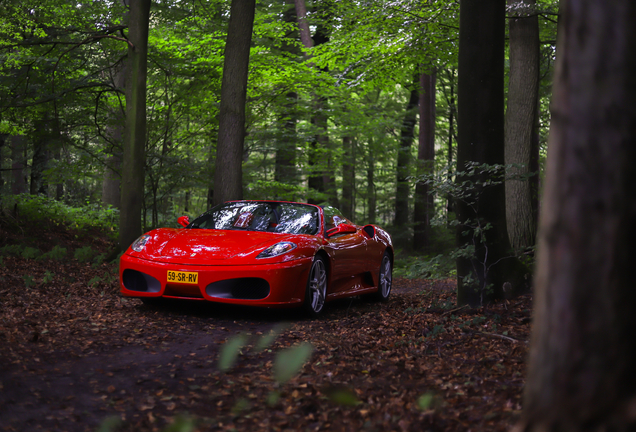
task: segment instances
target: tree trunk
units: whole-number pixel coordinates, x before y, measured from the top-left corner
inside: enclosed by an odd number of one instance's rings
[[[459,74],[458,79],[458,127],[457,166],[459,171],[466,171],[466,164],[472,162],[490,165],[504,164],[504,48],[505,26],[505,0],[485,2],[477,0],[461,0],[460,7]],[[505,192],[503,183],[477,188],[492,179],[489,174],[478,172],[474,175],[457,176],[458,186],[468,180],[474,185],[469,195],[457,200],[456,205],[457,218],[460,224],[457,230],[457,246],[473,245],[475,249],[474,257],[457,258],[458,294],[458,304],[479,305],[492,300],[503,298],[505,282],[517,291],[525,288],[524,281],[527,270],[510,253],[510,246],[506,229]]]
[[[376,205],[377,201],[375,183],[375,173],[374,142],[372,138],[369,138],[368,146],[367,165],[367,201],[368,209],[367,213],[368,215],[367,222],[371,224],[376,224],[376,211],[377,213]]]
[[[396,177],[396,189],[395,212],[394,225],[397,227],[403,227],[407,225],[408,221],[409,184],[406,179],[410,174],[410,166],[412,161],[411,154],[411,149],[414,138],[414,131],[417,113],[415,109],[418,104],[418,92],[417,87],[411,90],[401,129],[400,141],[398,151]]]
[[[245,132],[245,113],[249,58],[255,10],[255,0],[232,0],[225,52],[219,116],[219,129],[214,178],[214,204],[219,204],[228,200],[242,199],[242,166]]]
[[[141,214],[144,197],[144,181],[146,126],[146,96],[147,54],[149,19],[151,0],[130,0],[129,26],[128,71],[126,94],[126,122],[123,154],[119,246],[123,251],[142,233]]]
[[[541,210],[532,337],[522,419],[515,431],[632,431],[636,429],[636,337],[635,291],[632,252],[636,239],[636,106],[636,56],[636,4],[630,0],[563,0],[558,37],[558,53],[552,105],[552,117],[546,173],[544,202]]]
[[[353,138],[349,136],[345,136],[342,140],[343,148],[342,181],[342,191],[341,210],[344,216],[351,220],[354,220],[354,201],[355,179],[355,142]]]
[[[122,140],[124,133],[122,113],[120,109],[115,108],[112,113],[111,124],[107,126],[106,130],[109,143],[109,150],[105,162],[102,186],[102,204],[120,208],[121,196],[120,183],[121,185],[121,171],[122,157],[121,150]],[[126,70],[125,65],[115,71],[113,82],[116,88],[125,91],[126,85]]]
[[[48,146],[51,135],[49,132],[50,124],[46,115],[36,122],[36,133],[34,137],[33,150],[30,178],[30,194],[34,195],[38,194],[47,195],[48,188],[44,178],[44,171],[47,169],[50,157],[50,152]]]
[[[14,135],[10,137],[12,166],[13,179],[12,186],[12,194],[16,195],[28,192],[27,191],[26,174],[26,159],[25,155],[26,145],[26,141],[24,135]]]
[[[508,4],[516,4],[525,9],[516,9],[509,18],[510,74],[509,79],[508,102],[505,121],[505,163],[516,166],[508,173],[514,178],[507,180],[505,185],[507,229],[511,245],[514,249],[521,251],[535,245],[537,224],[538,198],[538,182],[527,178],[532,168],[538,165],[539,152],[538,138],[539,56],[539,35],[538,18],[534,11],[535,0],[525,0],[520,3],[515,0],[508,0]]]
[[[418,175],[434,173],[435,143],[436,99],[436,78],[434,73],[420,75],[419,114],[419,134],[418,157]],[[430,221],[434,214],[434,196],[430,194],[429,186],[422,182],[417,182],[415,190],[414,215],[414,233],[413,244],[414,250],[423,250],[430,247]]]

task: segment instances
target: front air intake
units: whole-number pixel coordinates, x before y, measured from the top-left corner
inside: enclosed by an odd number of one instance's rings
[[[270,288],[269,284],[266,280],[259,278],[238,278],[219,281],[209,284],[206,288],[206,294],[211,297],[234,299],[238,299],[257,300],[266,298],[270,292]]]
[[[157,293],[161,291],[161,283],[154,277],[138,271],[130,269],[125,269],[122,275],[122,281],[125,288],[132,291]]]

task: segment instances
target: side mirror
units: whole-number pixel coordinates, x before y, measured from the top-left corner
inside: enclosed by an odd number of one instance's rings
[[[340,234],[348,234],[357,232],[357,228],[355,226],[348,224],[344,224],[344,223],[337,226],[326,231],[327,238],[328,237],[329,237]]]
[[[186,215],[178,218],[177,222],[184,227],[185,227],[190,224],[189,218],[190,217]]]

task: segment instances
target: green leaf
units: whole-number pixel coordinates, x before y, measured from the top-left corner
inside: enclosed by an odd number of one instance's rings
[[[280,383],[284,383],[291,379],[295,374],[299,372],[303,365],[310,357],[313,351],[313,345],[307,342],[305,342],[289,348],[281,352],[277,353],[273,367],[274,373],[274,378]]]
[[[223,372],[227,371],[235,364],[241,349],[247,345],[248,339],[247,335],[240,334],[230,339],[228,342],[227,341],[221,350],[219,357],[218,364],[218,368]]]

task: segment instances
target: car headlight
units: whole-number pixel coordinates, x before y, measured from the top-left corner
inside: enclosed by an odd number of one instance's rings
[[[296,244],[289,242],[280,242],[276,244],[269,247],[260,253],[256,258],[260,259],[261,258],[268,258],[277,256],[288,252],[296,248]]]
[[[147,235],[143,235],[133,242],[132,246],[131,246],[133,250],[137,252],[141,252],[144,248],[147,242],[150,240],[151,236]]]

